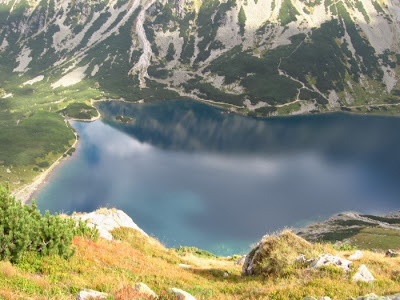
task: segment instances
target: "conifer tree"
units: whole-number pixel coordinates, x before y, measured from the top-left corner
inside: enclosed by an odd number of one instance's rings
[[[75,250],[71,248],[72,238],[77,235],[81,235],[96,240],[99,233],[96,228],[91,229],[82,221],[77,222],[70,218],[62,219],[58,214],[52,215],[47,210],[44,216],[41,215],[34,201],[31,206],[24,205],[9,194],[9,188],[4,188],[0,186],[0,259],[15,262],[27,251],[31,251],[36,252],[42,255],[59,255],[63,257],[68,258],[72,256]]]
[[[238,16],[238,23],[240,27],[240,32],[243,37],[245,29],[245,25],[247,18],[245,12],[243,8],[243,6],[241,6]]]

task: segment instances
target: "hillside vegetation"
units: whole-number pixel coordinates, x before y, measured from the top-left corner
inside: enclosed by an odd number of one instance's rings
[[[70,227],[71,245],[65,244],[73,253],[56,251],[38,252],[38,248],[32,249],[11,260],[5,255],[0,263],[0,296],[4,299],[75,299],[75,294],[84,289],[91,289],[107,293],[110,299],[150,299],[137,293],[134,288],[136,283],[141,282],[145,283],[162,299],[176,299],[167,291],[173,287],[185,290],[198,299],[302,299],[307,296],[321,297],[328,296],[334,299],[345,299],[373,292],[382,295],[394,294],[399,291],[400,257],[387,257],[381,252],[363,251],[363,256],[354,262],[349,272],[343,271],[340,267],[330,266],[313,269],[295,258],[300,254],[305,255],[307,259],[314,258],[321,254],[328,253],[347,258],[355,251],[344,251],[327,244],[312,244],[287,231],[280,234],[264,237],[261,244],[249,253],[249,260],[258,257],[253,276],[242,276],[243,267],[240,256],[228,257],[217,257],[207,252],[191,247],[182,247],[178,249],[167,249],[161,243],[137,230],[123,227],[117,228],[112,231],[113,240],[94,239],[93,230],[85,229],[86,224],[80,224],[78,232]],[[359,266],[365,264],[376,279],[373,283],[354,282],[352,278]],[[53,227],[55,233],[62,232],[61,228],[62,222],[70,224],[69,217],[64,216],[64,221],[60,221]],[[14,201],[3,188],[0,197],[0,203]],[[14,202],[13,208],[31,212],[30,208]],[[8,247],[11,241],[1,240],[1,248]],[[59,239],[53,234],[48,241],[50,245]],[[44,219],[55,220],[60,217],[46,215]],[[5,229],[6,225],[2,220],[0,227]],[[25,220],[31,217],[24,215]]]

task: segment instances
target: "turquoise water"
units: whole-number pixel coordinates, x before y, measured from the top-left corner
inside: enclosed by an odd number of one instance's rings
[[[192,101],[171,101],[143,105],[114,102],[99,102],[99,108],[104,116],[103,120],[90,123],[72,122],[81,137],[76,153],[55,171],[35,196],[41,210],[48,209],[52,212],[92,211],[100,207],[116,207],[127,212],[140,227],[170,247],[182,245],[199,247],[223,255],[247,252],[250,244],[258,240],[266,233],[288,226],[301,226],[342,211],[353,210],[366,213],[382,213],[399,210],[400,180],[400,118],[341,114],[318,115],[264,119],[255,119],[234,115],[220,114],[222,110]],[[131,116],[136,121],[132,124],[125,124],[114,121],[117,115]]]

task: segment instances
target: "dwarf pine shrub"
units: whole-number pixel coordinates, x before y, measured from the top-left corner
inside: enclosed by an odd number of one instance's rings
[[[90,229],[82,222],[77,223],[75,220],[68,218],[61,218],[58,214],[52,215],[47,211],[43,217],[33,201],[31,206],[24,205],[9,194],[9,189],[0,186],[0,259],[15,262],[20,258],[22,254],[31,251],[44,255],[59,255],[65,258],[69,258],[73,255],[74,251],[71,247],[72,240],[75,235],[82,235],[86,237],[97,237],[97,229]]]

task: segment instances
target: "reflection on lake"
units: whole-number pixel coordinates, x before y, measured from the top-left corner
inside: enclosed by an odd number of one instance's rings
[[[264,234],[286,226],[300,226],[312,221],[323,219],[337,212],[352,210],[368,213],[382,213],[398,209],[400,152],[400,118],[339,114],[277,118],[262,120],[233,115],[223,115],[219,109],[191,101],[173,101],[142,105],[114,102],[103,102],[98,105],[104,116],[104,120],[91,123],[72,122],[81,137],[77,152],[56,171],[35,197],[40,208],[55,212],[90,211],[103,206],[116,207],[128,213],[141,228],[157,237],[168,246],[193,245],[222,255],[247,251],[250,243],[255,242]],[[135,122],[127,125],[114,120],[118,115],[133,117]]]

